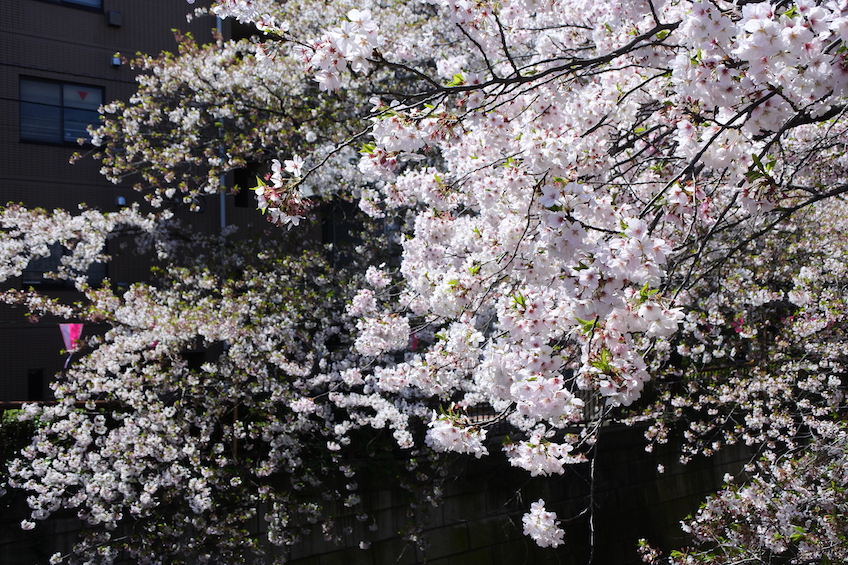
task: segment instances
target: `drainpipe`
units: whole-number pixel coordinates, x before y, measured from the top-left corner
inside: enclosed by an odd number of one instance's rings
[[[226,214],[226,193],[222,190],[219,193],[219,226],[222,233],[223,233],[227,225]],[[219,15],[216,19],[216,29],[218,36],[222,41],[222,32],[223,24],[222,19]],[[220,188],[224,189],[226,180],[224,174],[220,174]],[[226,153],[225,147],[222,144],[219,149],[221,156],[224,157]],[[223,136],[222,127],[219,131],[221,136]]]

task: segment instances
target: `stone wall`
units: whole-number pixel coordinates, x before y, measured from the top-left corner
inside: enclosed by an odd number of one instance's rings
[[[488,459],[459,458],[446,486],[442,504],[430,512],[424,529],[429,546],[424,550],[404,546],[393,527],[384,525],[378,532],[369,532],[351,516],[341,516],[339,522],[353,531],[343,546],[329,546],[317,536],[291,550],[292,565],[519,565],[585,565],[590,562],[592,535],[586,510],[594,497],[594,565],[625,565],[641,563],[637,553],[637,539],[644,538],[662,549],[678,548],[686,542],[679,521],[695,512],[708,493],[720,486],[725,473],[738,473],[751,456],[746,448],[728,449],[711,458],[696,459],[685,466],[676,461],[676,451],[672,445],[660,446],[652,453],[646,453],[642,427],[604,427],[599,441],[593,494],[591,488],[589,463],[568,468],[564,475],[551,478],[532,478],[523,470],[510,468],[503,455],[494,453]],[[558,548],[542,549],[522,534],[521,516],[538,498],[545,498],[547,510],[556,511],[566,532],[566,543]],[[384,490],[363,493],[379,520],[396,526],[406,519],[402,492]],[[362,536],[372,541],[365,551],[357,546]],[[659,473],[656,465],[663,464],[666,472]]]
[[[591,533],[587,508],[594,497],[594,555],[591,563],[598,565],[627,565],[640,563],[635,547],[640,537],[665,550],[681,546],[685,541],[678,522],[695,511],[708,493],[720,485],[724,473],[738,473],[750,455],[744,448],[723,451],[714,457],[695,460],[684,466],[677,462],[674,445],[661,446],[651,454],[644,452],[643,428],[604,427],[599,440],[594,489],[592,495],[589,464],[571,466],[562,477],[532,478],[523,470],[510,467],[496,445],[490,448],[492,455],[486,458],[456,457],[439,506],[429,509],[422,524],[429,545],[423,550],[406,545],[398,531],[407,522],[408,498],[404,490],[388,486],[384,477],[363,480],[362,500],[379,525],[374,532],[349,509],[339,509],[336,520],[339,532],[349,531],[340,543],[327,543],[318,531],[288,551],[292,565],[587,565],[590,561]],[[66,551],[72,547],[79,524],[72,518],[52,519],[25,533],[19,529],[19,522],[26,515],[23,497],[18,494],[15,508],[5,510],[0,518],[0,562],[4,565],[44,565],[54,551]],[[545,498],[547,510],[556,511],[566,532],[564,546],[542,549],[522,534],[521,516],[538,498]],[[367,550],[358,547],[362,538],[371,541]],[[657,464],[665,465],[665,473],[658,473]]]

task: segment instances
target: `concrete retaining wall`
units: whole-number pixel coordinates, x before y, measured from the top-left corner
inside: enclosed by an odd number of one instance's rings
[[[711,458],[696,459],[685,466],[676,461],[677,453],[672,445],[660,446],[652,453],[645,453],[644,428],[608,427],[603,430],[598,445],[594,491],[591,495],[589,463],[572,467],[563,475],[550,478],[532,478],[523,470],[510,468],[502,453],[478,460],[461,457],[446,487],[442,505],[430,512],[424,529],[430,545],[423,551],[407,547],[397,538],[396,532],[385,526],[378,532],[369,532],[351,516],[339,520],[355,532],[345,546],[326,546],[317,537],[291,550],[292,565],[410,565],[424,563],[431,565],[578,565],[589,564],[592,537],[587,510],[592,496],[595,502],[593,564],[626,565],[641,563],[637,553],[637,539],[644,538],[665,550],[685,544],[679,521],[695,512],[708,493],[720,486],[725,473],[738,473],[751,456],[746,448],[728,449]],[[521,517],[538,498],[546,499],[546,509],[556,511],[566,532],[566,544],[555,549],[542,549],[522,534]],[[364,494],[375,506],[375,516],[397,524],[406,519],[401,494],[392,490]],[[372,542],[367,551],[357,547],[362,535]],[[666,472],[659,473],[656,465],[663,464]]]

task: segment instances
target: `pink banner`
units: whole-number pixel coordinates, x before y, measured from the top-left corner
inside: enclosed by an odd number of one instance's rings
[[[82,323],[65,323],[60,325],[59,323],[66,351],[73,352],[77,346],[76,342],[81,336],[83,325]]]
[[[65,323],[63,324],[59,324],[65,346],[65,350],[69,352],[69,355],[64,365],[66,369],[77,346],[77,342],[81,336],[83,325],[82,323]]]

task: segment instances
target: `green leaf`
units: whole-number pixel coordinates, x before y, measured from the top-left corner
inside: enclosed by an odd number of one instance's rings
[[[608,349],[604,348],[600,352],[597,358],[589,363],[590,365],[605,374],[612,374],[614,371],[611,364],[612,356]]]
[[[523,294],[519,293],[514,293],[511,297],[515,303],[523,308],[526,307],[526,298]]]
[[[699,65],[701,62],[703,57],[701,49],[698,49],[695,54],[691,58],[691,62],[696,65]]]
[[[774,168],[777,162],[775,157],[771,157],[769,161],[765,164],[765,170],[767,173],[771,173],[771,172]]]
[[[461,86],[465,84],[464,74],[460,73],[453,74],[451,81],[446,86],[451,87]]]
[[[640,289],[640,302],[644,302],[655,296],[655,295],[659,293],[659,289],[650,289],[647,283]]]
[[[593,320],[585,320],[578,318],[575,319],[580,323],[581,327],[581,335],[589,335],[593,332],[597,322],[597,318]]]
[[[748,172],[744,174],[749,183],[752,183],[757,180],[765,176],[761,173],[757,171],[748,171]]]

